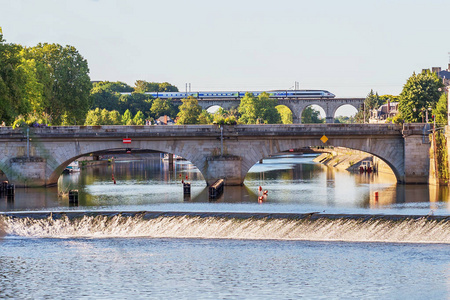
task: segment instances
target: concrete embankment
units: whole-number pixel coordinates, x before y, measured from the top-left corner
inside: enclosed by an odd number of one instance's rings
[[[325,165],[336,168],[342,170],[352,171],[357,172],[364,161],[370,161],[378,172],[392,174],[393,176],[393,173],[389,166],[383,161],[377,157],[361,151],[340,147],[334,147],[332,148],[328,148],[322,149],[323,153],[314,159],[315,162],[319,162]]]

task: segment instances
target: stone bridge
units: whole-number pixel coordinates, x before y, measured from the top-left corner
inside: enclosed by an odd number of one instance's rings
[[[352,105],[357,111],[363,105],[365,98],[306,98],[292,99],[280,98],[278,101],[278,105],[285,105],[292,111],[294,124],[301,124],[301,117],[304,109],[311,105],[318,105],[325,111],[326,117],[326,123],[334,123],[334,116],[337,109],[344,105]],[[239,107],[240,99],[209,99],[205,98],[203,99],[198,99],[199,105],[205,110],[213,106],[219,106],[226,110]],[[175,105],[181,105],[181,100],[172,100]]]
[[[10,127],[0,127],[0,168],[11,182],[19,186],[46,186],[56,184],[59,177],[66,166],[77,158],[101,151],[127,148],[152,150],[180,155],[193,163],[200,171],[209,185],[219,178],[224,178],[226,185],[241,185],[248,171],[256,162],[273,154],[293,148],[297,149],[310,146],[339,146],[363,151],[377,156],[389,165],[400,183],[426,183],[428,179],[429,165],[429,153],[428,132],[424,131],[424,124],[405,124],[404,126],[391,124],[317,124],[313,125],[228,125],[222,127],[210,125],[166,126],[79,126],[14,129]],[[123,144],[123,138],[131,138],[131,144]],[[319,139],[324,135],[329,139],[324,143]]]

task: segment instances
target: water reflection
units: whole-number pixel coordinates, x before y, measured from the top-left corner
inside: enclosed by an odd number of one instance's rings
[[[185,205],[203,210],[211,210],[208,206],[191,206],[194,204],[249,204],[250,209],[254,209],[258,204],[271,205],[270,209],[276,211],[281,208],[289,211],[298,210],[303,211],[314,210],[340,212],[346,212],[350,209],[397,211],[418,210],[422,213],[447,213],[449,209],[447,204],[449,196],[448,189],[422,185],[397,185],[394,175],[381,173],[375,174],[353,174],[346,171],[341,171],[313,162],[314,155],[289,155],[267,159],[254,165],[245,178],[245,185],[241,187],[225,187],[224,193],[218,198],[211,202],[209,198],[205,182],[199,170],[187,161],[178,161],[171,167],[157,155],[143,160],[116,161],[112,164],[105,163],[83,168],[80,173],[62,175],[59,180],[58,187],[35,189],[17,189],[14,201],[0,198],[0,211],[21,210],[67,209],[71,207],[67,194],[70,189],[79,189],[79,202],[75,208],[86,209],[124,209],[155,210],[155,205],[160,209],[185,209]],[[182,180],[191,182],[191,195],[183,197]],[[257,202],[262,193],[257,190],[260,186],[269,193],[262,201]]]

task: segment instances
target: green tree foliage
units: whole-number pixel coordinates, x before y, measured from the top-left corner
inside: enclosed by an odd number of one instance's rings
[[[238,110],[240,114],[239,122],[245,124],[255,124],[259,123],[272,124],[276,124],[281,123],[281,116],[276,108],[277,104],[277,99],[273,99],[269,97],[269,94],[263,93],[256,97],[251,93],[246,93],[244,97],[241,100]]]
[[[379,98],[381,101],[380,105],[385,104],[389,101],[388,100],[391,102],[399,102],[400,96],[390,95],[380,95]]]
[[[94,109],[96,110],[89,110],[86,117],[85,125],[121,125],[122,123],[120,116],[120,114],[116,111],[109,111],[105,109],[101,110],[98,108]]]
[[[177,92],[179,91],[177,87],[172,85],[171,84],[167,82],[164,82],[159,84],[159,88],[158,92]]]
[[[339,116],[334,119],[334,123],[348,124],[355,123],[355,118],[350,116],[351,117],[347,116]]]
[[[436,122],[440,124],[447,124],[448,120],[447,114],[448,100],[448,95],[444,92],[439,99],[439,100],[435,108],[432,112],[436,119]]]
[[[355,119],[357,123],[361,123],[368,122],[370,117],[370,111],[374,109],[377,109],[388,100],[387,95],[381,97],[377,94],[379,93],[374,93],[372,89],[365,99],[364,104],[359,110],[355,116]]]
[[[179,108],[178,119],[177,124],[198,124],[199,120],[198,119],[202,111],[201,107],[198,103],[197,99],[191,96],[186,99],[182,99],[182,104]]]
[[[437,157],[434,158],[437,160],[438,173],[440,181],[444,183],[448,184],[449,178],[448,157],[447,144],[447,140],[444,133],[436,130],[435,134],[436,148],[436,153]]]
[[[7,124],[12,124],[15,118],[20,115],[25,115],[30,111],[31,107],[30,103],[27,102],[28,96],[26,88],[27,76],[28,75],[27,69],[21,67],[22,60],[21,55],[22,47],[19,45],[5,43],[2,35],[0,35],[0,121],[3,121]]]
[[[435,109],[437,103],[442,93],[442,89],[443,85],[437,74],[426,70],[419,74],[414,73],[406,82],[400,95],[399,108],[400,113],[405,122],[421,122],[424,117],[424,111],[429,108]]]
[[[29,57],[44,63],[48,70],[46,83],[48,90],[51,90],[51,95],[49,95],[47,111],[51,117],[53,124],[61,124],[65,123],[76,124],[84,123],[85,116],[90,106],[90,99],[89,97],[92,86],[89,75],[89,70],[87,62],[78,52],[74,46],[62,46],[58,44],[50,44],[44,43],[28,49],[28,55]]]
[[[125,125],[134,125],[133,122],[133,118],[132,114],[128,108],[124,113],[122,117],[122,124]]]
[[[198,118],[198,124],[212,124],[214,119],[214,116],[206,110],[202,110]]]
[[[130,112],[134,115],[139,111],[146,112],[148,115],[152,106],[153,101],[151,96],[140,93],[133,93],[131,94],[124,94],[119,97],[119,104],[118,111],[123,114],[126,110],[130,110]]]
[[[120,113],[116,110],[114,110],[109,112],[110,125],[121,125],[121,117]]]
[[[145,123],[145,118],[144,114],[140,111],[138,111],[134,117],[133,120],[134,125],[144,125]]]
[[[237,110],[233,108],[228,111],[220,107],[212,116],[212,124],[227,125],[233,125],[237,124],[237,120],[236,113],[237,115]]]
[[[149,82],[142,80],[138,80],[135,82],[135,86],[134,90],[136,93],[155,92],[178,92],[178,87],[174,86],[167,82],[160,83],[156,82]]]
[[[281,120],[282,124],[292,124],[293,122],[293,117],[292,112],[287,106],[283,105],[277,105],[276,108],[281,117]]]
[[[161,116],[166,115],[171,116],[175,115],[173,106],[170,101],[171,100],[158,98],[154,100],[153,101],[150,111],[150,116],[154,117],[155,119],[160,117]]]
[[[102,81],[98,82],[94,82],[93,85],[91,93],[96,93],[101,91],[105,91],[119,93],[126,92],[130,93],[134,91],[133,87],[132,87],[127,84],[123,82],[118,81],[116,82],[105,81]]]
[[[97,108],[111,110],[119,110],[119,99],[121,95],[120,93],[130,93],[135,90],[130,86],[125,83],[119,81],[117,82],[102,81],[93,83],[93,88],[92,88],[90,97],[91,99],[91,108]]]
[[[311,106],[309,106],[305,108],[302,113],[301,122],[303,124],[320,123],[324,123],[324,118],[323,120],[320,116],[320,111],[319,111],[315,109]]]
[[[102,125],[102,121],[101,110],[98,108],[94,109],[96,110],[89,110],[86,116],[85,123],[85,125],[89,125],[91,126],[98,125]]]

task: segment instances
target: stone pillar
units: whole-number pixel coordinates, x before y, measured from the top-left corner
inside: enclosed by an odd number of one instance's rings
[[[208,186],[212,184],[219,179],[224,179],[224,184],[228,186],[233,185],[242,185],[244,180],[245,179],[241,176],[242,162],[242,158],[238,156],[211,156],[206,158],[207,165],[206,170],[203,174],[207,182]]]
[[[46,181],[46,170],[47,164],[46,159],[38,157],[17,157],[10,160],[10,167],[7,175],[9,182],[15,184],[16,187],[24,187],[41,186],[45,186],[49,184]]]
[[[430,158],[429,154],[430,148],[429,133],[425,124],[404,124],[403,132],[404,140],[404,171],[405,169],[403,183],[414,183],[412,184],[420,183],[427,184],[429,178]]]
[[[293,120],[293,124],[301,124],[301,117],[297,117],[294,113],[292,114]]]

